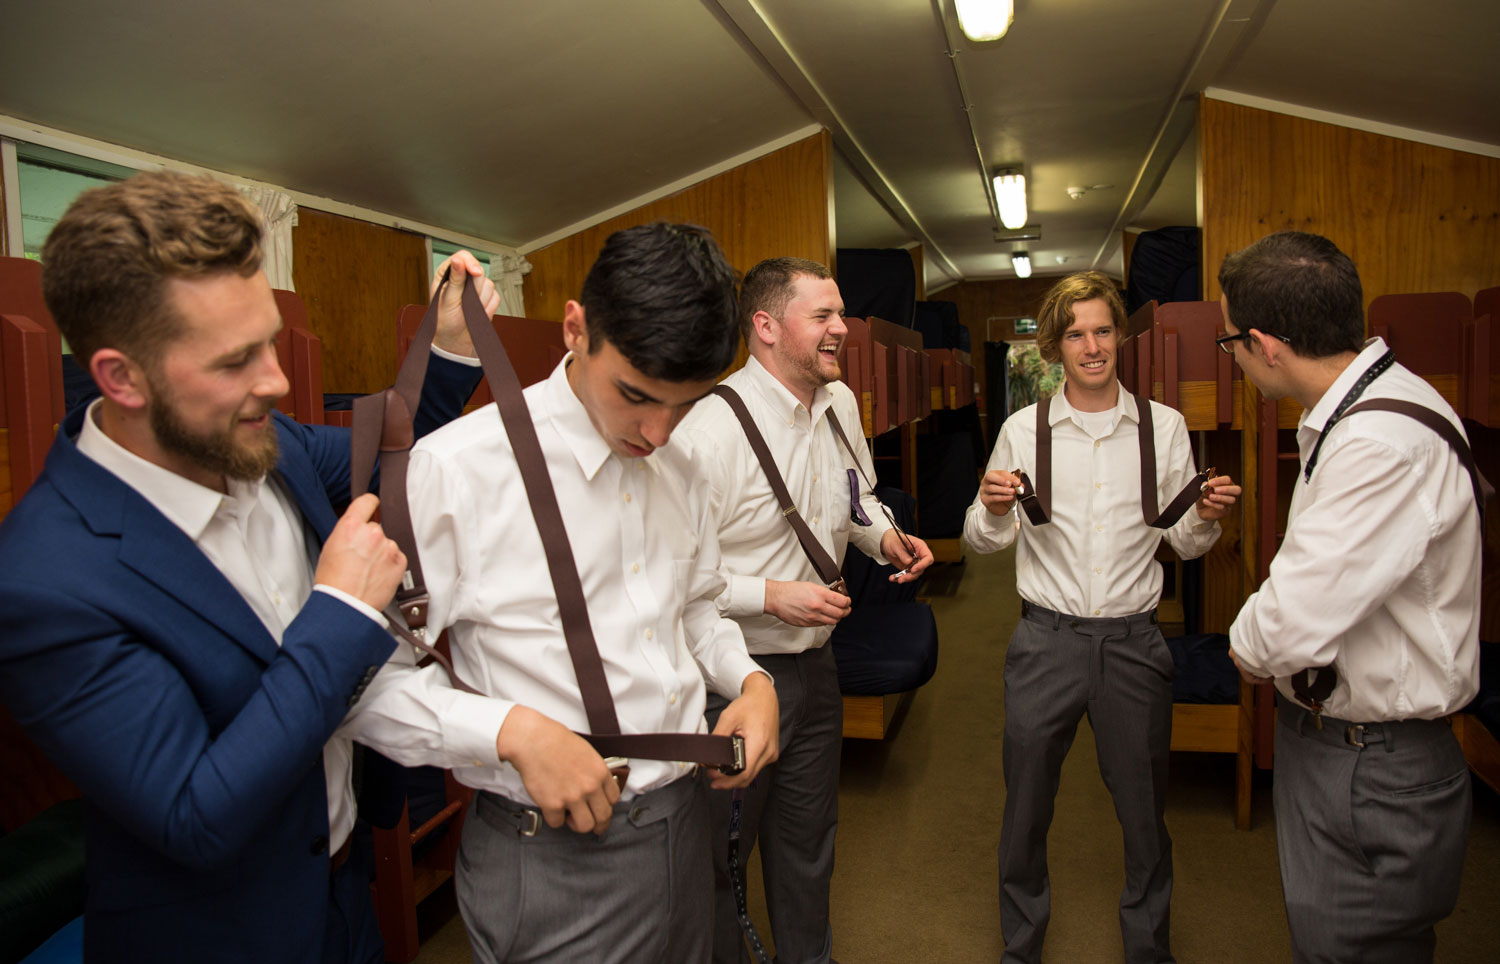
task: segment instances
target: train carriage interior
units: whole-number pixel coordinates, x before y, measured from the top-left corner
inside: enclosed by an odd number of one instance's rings
[[[739,274],[766,257],[797,256],[830,266],[846,306],[840,375],[857,397],[883,500],[937,559],[920,582],[901,587],[852,549],[844,572],[855,606],[832,640],[845,704],[838,843],[831,907],[835,958],[871,962],[999,960],[1003,947],[996,901],[996,851],[1006,790],[1001,766],[1007,641],[1021,617],[1014,548],[981,556],[963,540],[964,518],[1006,416],[1058,387],[1059,372],[1036,355],[1036,318],[1044,293],[1066,274],[1099,269],[1118,284],[1130,314],[1114,363],[1124,388],[1182,412],[1197,465],[1230,474],[1245,492],[1208,555],[1184,562],[1163,541],[1160,621],[1176,663],[1167,823],[1176,845],[1171,939],[1179,960],[1256,964],[1290,959],[1273,813],[1276,708],[1268,688],[1242,682],[1228,658],[1228,627],[1267,574],[1285,532],[1296,475],[1299,405],[1265,399],[1213,340],[1226,332],[1217,272],[1225,256],[1276,230],[1325,234],[1355,261],[1363,283],[1368,327],[1461,416],[1480,469],[1500,481],[1500,4],[1487,0],[1013,0],[1003,37],[972,40],[953,0],[595,0],[265,1],[244,7],[169,0],[10,2],[0,14],[0,514],[11,512],[37,476],[62,415],[94,393],[40,299],[40,251],[51,227],[81,191],[153,169],[210,174],[239,187],[267,221],[266,268],[284,321],[276,352],[292,388],[278,408],[303,424],[349,425],[352,400],[390,385],[421,313],[434,267],[459,248],[480,256],[502,297],[495,324],[524,384],[542,380],[563,358],[561,318],[607,235],[660,218],[708,227]],[[86,859],[78,791],[0,707],[0,963],[80,960],[57,935],[82,913]],[[408,807],[390,827],[366,828],[386,960],[444,964],[471,959],[451,880],[470,790],[438,768],[408,773]],[[1486,519],[1481,620],[1482,695],[1451,722],[1473,773],[1473,814],[1457,910],[1437,927],[1439,962],[1493,962],[1500,937],[1500,525],[1493,509]],[[1047,961],[1122,961],[1118,912],[1123,844],[1086,720],[1064,767],[1050,838],[1052,910]],[[767,934],[765,901],[752,866],[751,915]]]

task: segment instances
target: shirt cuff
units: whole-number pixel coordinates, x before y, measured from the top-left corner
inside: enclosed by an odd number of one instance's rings
[[[758,673],[770,679],[774,689],[774,679],[747,654],[742,652],[728,654],[719,669],[717,684],[714,688],[721,696],[732,701],[743,694],[743,681],[751,675]]]
[[[513,701],[456,691],[450,704],[441,717],[442,742],[454,765],[468,766],[497,767],[503,762],[498,757],[497,742],[499,734],[511,710],[516,705]]]
[[[481,361],[478,357],[461,355],[448,351],[433,345],[430,350],[434,355],[447,360],[472,367],[481,367]]]
[[[761,577],[730,574],[727,579],[727,587],[722,596],[725,602],[721,613],[729,618],[764,615],[766,578]]]
[[[383,629],[389,629],[389,622],[380,612],[361,600],[342,590],[323,584],[314,585],[314,591],[325,593],[345,603],[376,623]]]

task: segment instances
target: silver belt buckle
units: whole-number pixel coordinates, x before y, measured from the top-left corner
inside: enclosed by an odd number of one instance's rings
[[[1366,731],[1366,726],[1359,724],[1351,724],[1346,727],[1345,739],[1348,744],[1357,748],[1364,749],[1367,745],[1363,738]]]
[[[518,830],[519,836],[528,838],[535,837],[541,827],[541,818],[539,810],[527,808],[521,811],[519,815],[521,820]]]

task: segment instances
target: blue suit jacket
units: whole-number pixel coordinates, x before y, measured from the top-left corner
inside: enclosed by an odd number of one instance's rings
[[[351,607],[323,593],[314,593],[277,645],[248,604],[189,538],[130,487],[75,449],[83,411],[65,421],[38,481],[0,527],[0,696],[42,750],[81,788],[88,803],[85,951],[90,962],[195,961],[320,961],[329,896],[328,818],[321,749],[373,672],[395,648],[391,636]],[[300,425],[277,415],[279,474],[302,516],[310,546],[322,545],[349,496],[348,430]],[[417,431],[433,428],[458,412],[477,380],[478,370],[433,358],[424,389]]]

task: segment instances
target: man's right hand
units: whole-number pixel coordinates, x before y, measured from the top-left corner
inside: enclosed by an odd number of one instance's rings
[[[979,492],[980,503],[993,515],[1002,516],[1008,514],[1015,502],[1018,490],[1021,485],[1020,477],[1007,470],[991,470],[983,477]]]
[[[527,792],[540,809],[547,826],[558,828],[565,823],[574,832],[604,834],[610,824],[613,806],[619,799],[620,789],[605,762],[587,741],[556,721],[528,707],[517,705],[510,710],[495,740],[498,757],[516,766]]]
[[[366,493],[353,501],[333,529],[322,548],[314,576],[315,583],[340,590],[379,610],[389,604],[406,570],[406,558],[394,542],[388,538],[379,524],[371,520],[379,502],[374,494]]]
[[[782,582],[767,579],[765,585],[764,612],[771,615],[792,626],[805,627],[833,625],[850,613],[851,597],[818,584],[809,582]]]

